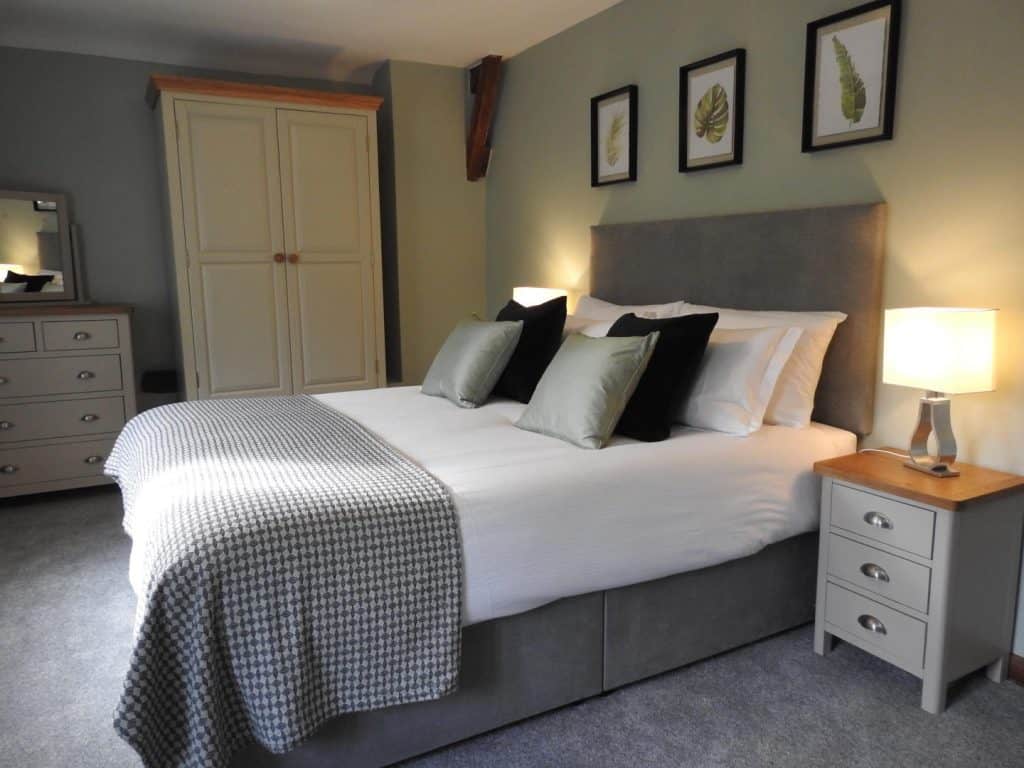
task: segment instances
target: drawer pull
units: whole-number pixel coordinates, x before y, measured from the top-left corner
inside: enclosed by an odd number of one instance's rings
[[[874,527],[886,530],[892,530],[894,526],[890,519],[874,511],[870,511],[864,515],[864,521],[868,524]]]
[[[864,563],[860,568],[861,573],[866,577],[881,582],[890,582],[890,578],[887,572],[881,567],[872,563]]]
[[[15,425],[11,422],[5,420],[0,422],[0,430],[10,430]]]
[[[83,422],[90,423],[98,420],[98,415],[89,413],[82,415],[80,420]]]
[[[857,620],[860,625],[865,629],[876,634],[883,635],[888,634],[884,625],[878,618],[865,614],[859,616]]]
[[[97,455],[91,455],[84,459],[85,464],[93,465],[103,461],[103,456]]]
[[[12,464],[8,464],[0,467],[0,472],[10,475],[15,473],[18,471],[18,467]]]
[[[94,378],[95,374],[90,371],[85,370],[77,373],[77,378],[81,380],[86,380]]]
[[[73,334],[73,340],[78,341],[83,341],[87,340],[92,336],[88,332],[80,331]]]
[[[8,383],[8,379],[6,377],[0,376],[0,385],[2,385]]]

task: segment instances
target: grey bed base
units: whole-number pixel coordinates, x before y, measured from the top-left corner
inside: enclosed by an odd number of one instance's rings
[[[461,691],[442,700],[342,716],[328,723],[303,746],[284,756],[271,755],[255,748],[240,756],[236,766],[348,767],[385,765],[728,650],[812,620],[818,537],[814,532],[776,543],[749,557],[651,582],[565,599],[529,612],[468,627],[463,632]],[[743,309],[840,310],[849,316],[834,334],[816,396],[814,419],[862,435],[871,432],[881,328],[881,300],[886,212],[885,204],[871,203],[833,207],[594,226],[591,231],[591,292],[598,297],[628,305],[679,300]]]
[[[726,651],[810,621],[813,615],[818,533],[811,532],[773,544],[753,555],[714,566],[632,586],[563,599],[524,613],[464,628],[460,690],[439,700],[340,716],[322,727],[309,741],[285,755],[273,755],[255,746],[237,756],[233,764],[239,768],[362,768],[384,766]]]

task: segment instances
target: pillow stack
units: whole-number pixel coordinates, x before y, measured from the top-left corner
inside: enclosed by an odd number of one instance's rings
[[[565,296],[529,308],[511,300],[492,323],[468,319],[458,324],[436,357],[421,388],[424,393],[446,397],[462,407],[477,407],[492,393],[528,404],[515,426],[589,448],[602,448],[613,432],[645,442],[667,440],[675,423],[737,435],[750,435],[766,423],[805,428],[810,423],[816,389],[831,338],[846,316],[838,312],[747,311],[677,302],[662,304],[624,306],[582,296],[575,316],[567,316]]]

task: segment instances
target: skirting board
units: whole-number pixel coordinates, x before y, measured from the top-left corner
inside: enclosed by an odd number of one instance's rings
[[[1011,654],[1010,658],[1008,676],[1013,680],[1022,685],[1024,685],[1024,656],[1022,656]]]

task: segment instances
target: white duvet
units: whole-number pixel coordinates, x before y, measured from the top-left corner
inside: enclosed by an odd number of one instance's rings
[[[750,436],[741,437],[677,427],[668,441],[643,443],[617,437],[603,450],[587,450],[511,426],[526,406],[508,401],[494,401],[478,409],[461,409],[444,399],[420,394],[418,386],[318,395],[319,400],[353,417],[418,462],[451,489],[459,515],[465,559],[464,623],[469,624],[522,612],[563,597],[627,585],[708,566],[752,554],[771,543],[818,527],[818,482],[811,470],[814,461],[853,452],[857,441],[852,433],[815,423],[804,429],[769,425]]]

